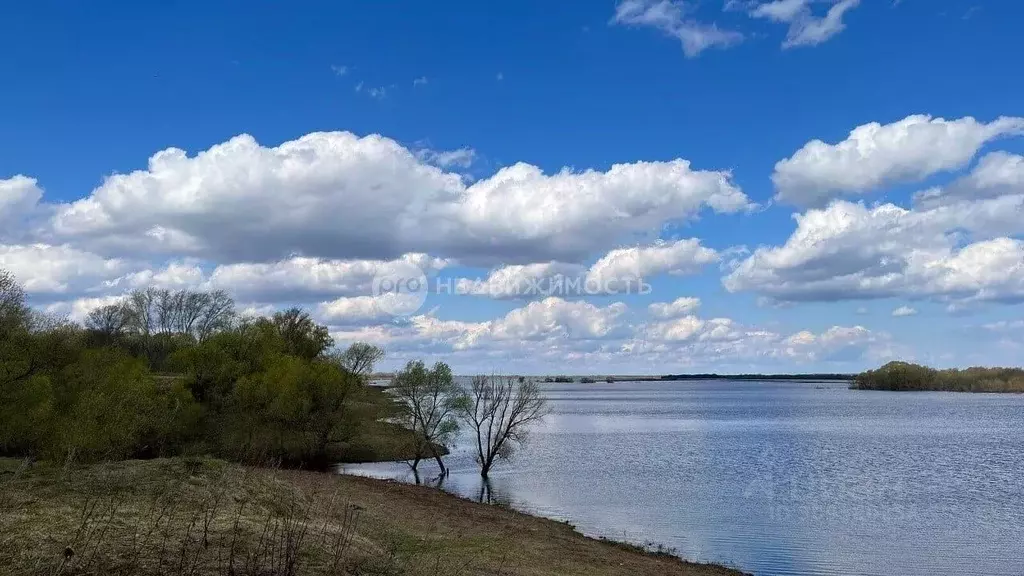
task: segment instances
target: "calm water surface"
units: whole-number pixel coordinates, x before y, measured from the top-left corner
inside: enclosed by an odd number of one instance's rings
[[[492,473],[490,497],[528,512],[573,522],[585,534],[670,545],[687,559],[724,563],[762,575],[1024,575],[1024,396],[1010,395],[849,391],[844,383],[666,382],[613,383],[609,384],[544,384],[553,412],[517,459]],[[448,459],[452,470],[443,488],[471,498],[480,498],[483,491],[468,443],[463,442]],[[344,472],[411,480],[405,463],[345,465]],[[437,472],[428,462],[423,475]]]

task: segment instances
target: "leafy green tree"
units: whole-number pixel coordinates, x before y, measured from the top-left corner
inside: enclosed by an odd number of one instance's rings
[[[132,321],[131,313],[125,305],[119,303],[107,305],[97,308],[90,312],[85,321],[85,325],[91,344],[98,346],[113,346],[123,343],[128,334]]]
[[[10,331],[25,327],[28,321],[29,310],[25,302],[25,296],[23,288],[18,284],[13,274],[0,268],[0,335]]]
[[[279,354],[263,371],[240,378],[233,392],[236,430],[232,450],[243,459],[263,459],[273,454],[293,463],[325,464],[329,459],[329,445],[349,439],[354,431],[352,419],[362,388],[361,380],[332,363]]]
[[[422,361],[411,361],[393,379],[391,390],[400,403],[398,419],[400,424],[409,430],[413,438],[414,452],[409,461],[415,475],[418,479],[418,465],[424,457],[434,457],[442,476],[448,473],[442,457],[458,432],[459,426],[456,416],[462,392],[455,383],[451,368],[440,361],[428,370]]]
[[[1024,370],[1017,368],[993,368],[975,367],[964,369],[936,370],[928,367],[901,361],[892,361],[877,369],[867,371],[857,375],[851,384],[851,388],[873,390],[908,391],[940,390],[947,391],[978,392],[1024,392]]]
[[[236,382],[241,378],[264,370],[273,359],[284,353],[284,342],[273,326],[266,322],[246,322],[235,328],[217,333],[194,345],[181,348],[171,356],[169,364],[172,369],[185,375],[185,381],[197,400],[218,405],[229,395]]]
[[[325,465],[352,449],[404,450],[406,438],[390,420],[399,406],[390,396],[368,386],[366,381],[384,352],[374,345],[357,343],[338,353],[327,354],[333,343],[327,328],[314,322],[308,312],[293,308],[270,317],[235,321],[232,301],[226,294],[148,289],[131,292],[123,302],[93,311],[83,327],[63,319],[40,314],[27,307],[24,291],[10,274],[0,270],[0,454],[93,460],[208,452],[250,460],[279,459],[292,464]],[[455,425],[448,412],[425,411],[417,416],[418,429],[433,440],[423,445],[425,455],[433,455],[442,467],[440,444],[445,444]],[[452,391],[451,372],[440,364],[427,373],[422,390]],[[149,372],[170,370],[173,374]]]
[[[26,455],[33,456],[38,454],[47,441],[53,417],[53,393],[48,376],[36,375],[12,385],[0,386],[0,455],[22,456]]]
[[[366,380],[372,375],[375,365],[385,357],[385,351],[381,348],[368,343],[359,342],[355,342],[343,351],[336,355],[336,360],[344,369],[357,376]]]
[[[31,358],[30,325],[30,311],[26,304],[24,291],[12,274],[0,268],[0,387],[7,387],[32,376],[39,371],[39,365]]]
[[[316,324],[307,311],[297,308],[293,308],[275,313],[269,321],[276,329],[284,341],[285,353],[306,359],[317,358],[324,354],[333,344],[333,340],[330,336],[327,327]]]
[[[159,389],[142,359],[134,358],[116,349],[103,348],[84,351],[77,360],[52,376],[52,392],[53,428],[45,450],[50,457],[91,460],[116,459],[169,452],[173,447],[164,442],[152,443],[157,440],[182,434],[189,420],[183,418],[190,410],[191,396],[182,393],[181,388],[175,391],[176,400],[172,401],[168,391]]]

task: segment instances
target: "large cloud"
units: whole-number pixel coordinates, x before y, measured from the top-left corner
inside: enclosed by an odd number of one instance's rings
[[[1003,117],[989,123],[980,122],[971,117],[949,120],[922,115],[914,115],[885,126],[875,122],[856,127],[842,143],[830,144],[817,140],[811,141],[789,158],[779,161],[772,176],[778,200],[797,205],[820,205],[832,198],[845,194],[863,194],[887,184],[918,181],[935,174],[965,167],[985,143],[1000,137],[1024,133],[1024,118]]]
[[[627,328],[622,319],[628,308],[622,303],[615,303],[602,307],[583,301],[568,301],[554,296],[543,300],[531,302],[495,320],[480,322],[441,320],[431,315],[414,316],[411,320],[417,338],[446,341],[454,350],[494,346],[499,343],[504,347],[524,342],[545,342],[553,345],[565,341],[593,341],[613,338]]]
[[[306,302],[324,297],[369,295],[373,290],[373,280],[379,275],[393,275],[392,271],[405,270],[423,271],[426,277],[432,277],[449,264],[447,260],[436,258],[420,253],[411,253],[394,260],[343,260],[295,257],[271,263],[241,263],[221,265],[214,269],[205,283],[205,288],[226,290],[240,298],[261,302],[287,301],[296,302]]]
[[[39,215],[38,205],[44,193],[35,179],[20,175],[7,179],[0,178],[0,242],[25,242],[30,234],[35,217]]]
[[[980,159],[976,167],[967,175],[944,187],[938,187],[918,193],[914,199],[916,206],[923,208],[933,208],[961,204],[966,201],[975,201],[1004,196],[1011,197],[1024,195],[1024,156],[998,151],[986,155]]]
[[[0,223],[6,219],[11,219],[34,207],[42,197],[42,191],[38,186],[36,180],[22,175],[17,175],[8,179],[0,179]]]
[[[239,136],[191,157],[181,150],[167,149],[152,156],[147,170],[111,176],[87,197],[59,208],[51,221],[54,237],[72,239],[100,253],[134,251],[188,255],[218,261],[270,262],[293,256],[332,258],[394,258],[408,252],[422,252],[483,262],[577,261],[596,251],[607,250],[629,235],[655,231],[663,222],[691,218],[707,207],[718,212],[736,212],[750,207],[749,199],[732,183],[729,172],[693,171],[686,160],[613,165],[608,171],[563,171],[548,175],[535,166],[519,163],[468,186],[459,175],[426,163],[395,141],[376,135],[361,138],[346,132],[313,133],[273,148],[262,147],[251,136]]]
[[[55,294],[78,293],[97,289],[104,282],[117,277],[128,270],[127,263],[119,259],[109,259],[66,245],[57,246],[44,244],[8,245],[0,244],[0,267],[13,273],[28,293],[40,294]]]
[[[751,290],[779,300],[829,300],[888,297],[931,298],[942,300],[1015,301],[1024,300],[1024,242],[1012,237],[992,235],[1024,233],[1024,195],[1020,194],[928,208],[905,209],[888,203],[872,208],[839,200],[828,207],[796,215],[797,228],[783,246],[758,248],[749,257],[737,263],[733,271],[722,280],[729,291]]]
[[[832,349],[864,351],[877,343],[879,336],[812,334],[815,342],[796,345],[783,333],[750,326],[729,318],[700,318],[698,299],[683,298],[630,310],[624,303],[599,304],[582,298],[539,297],[510,311],[464,319],[461,308],[429,308],[396,318],[392,312],[421,304],[410,295],[373,294],[374,276],[397,265],[423,270],[429,278],[453,264],[480,269],[502,263],[484,282],[484,294],[507,297],[512,287],[561,276],[583,285],[615,286],[661,274],[695,274],[724,256],[695,239],[651,241],[665,224],[697,217],[704,209],[727,214],[753,206],[725,171],[694,171],[686,161],[621,163],[606,170],[543,172],[535,166],[516,164],[475,182],[440,166],[459,164],[415,153],[381,136],[358,137],[347,133],[317,133],[268,149],[244,135],[193,156],[172,148],[154,155],[146,170],[111,176],[85,198],[65,204],[45,204],[36,181],[22,176],[0,182],[0,217],[7,219],[0,245],[0,266],[12,269],[24,281],[36,306],[80,320],[93,308],[118,301],[129,289],[153,287],[226,290],[238,299],[240,309],[263,313],[296,303],[309,306],[318,320],[329,324],[340,344],[357,338],[385,345],[397,357],[437,356],[467,370],[478,366],[535,371],[573,366],[574,372],[594,372],[604,366],[659,373],[667,366],[798,361],[832,358]],[[974,211],[976,225],[1012,227],[1006,192],[992,192],[987,200],[1004,204]],[[1005,268],[1019,246],[1000,236],[977,240],[994,265]],[[946,281],[960,291],[972,275],[970,265],[984,260],[953,241],[951,264],[964,269],[959,285],[952,276]],[[964,214],[952,189],[928,195],[945,221]],[[946,227],[932,226],[927,233],[945,238]],[[994,166],[988,172],[1001,175],[1008,170]]]
[[[558,289],[564,289],[569,282],[576,283],[583,275],[585,267],[581,265],[557,262],[503,266],[490,272],[486,278],[479,279],[469,278],[461,278],[455,281],[452,291],[458,294],[465,295],[487,296],[500,299],[507,298],[537,298],[545,296],[553,296]]]
[[[66,245],[31,244],[23,245],[0,245],[0,268],[11,271],[30,294],[51,297],[58,295],[114,295],[137,289],[150,287],[171,289],[224,290],[239,300],[260,303],[307,303],[337,296],[363,296],[372,294],[374,277],[407,270],[422,272],[429,278],[448,265],[449,261],[421,254],[407,254],[395,260],[333,260],[296,257],[270,263],[238,263],[215,266],[195,260],[170,261],[158,266],[136,260],[104,257]]]
[[[783,347],[772,350],[771,354],[777,354],[802,361],[824,361],[843,362],[863,358],[867,353],[877,358],[886,358],[891,354],[888,344],[888,335],[874,333],[862,326],[845,327],[841,326],[834,326],[819,334],[815,334],[809,331],[802,331],[785,338]]]
[[[91,311],[105,306],[117,304],[124,300],[124,295],[117,296],[84,297],[52,303],[43,307],[44,312],[59,317],[66,317],[76,322],[84,322]]]
[[[699,239],[693,238],[677,241],[659,241],[651,245],[617,249],[610,252],[598,260],[588,271],[587,281],[596,285],[610,287],[665,273],[676,275],[693,274],[699,272],[705,265],[719,261],[720,256],[715,250],[702,246]]]
[[[394,323],[399,317],[395,316],[395,311],[414,309],[419,306],[422,302],[416,295],[391,292],[382,294],[343,297],[327,302],[321,303],[316,310],[318,319],[336,327],[363,326]]]
[[[654,363],[677,363],[681,360],[688,365],[713,365],[718,363],[759,365],[764,366],[775,362],[788,363],[835,362],[839,363],[872,361],[891,356],[888,334],[873,332],[861,326],[848,327],[834,326],[819,334],[805,330],[788,335],[751,326],[744,326],[729,318],[702,319],[694,314],[668,320],[656,321],[645,325],[634,339],[623,344],[623,349],[634,355],[645,358]]]
[[[484,295],[496,298],[537,298],[545,296],[575,296],[609,294],[639,293],[646,288],[650,279],[661,274],[682,275],[698,273],[703,267],[720,259],[719,252],[701,245],[699,238],[672,241],[658,241],[654,244],[615,249],[598,259],[589,269],[582,265],[556,262],[504,266],[491,272],[486,279],[461,278],[454,286],[454,291],[460,294]]]
[[[590,373],[611,370],[661,373],[685,366],[774,366],[813,363],[871,363],[891,355],[889,336],[863,328],[835,326],[820,333],[805,331],[788,334],[745,325],[728,318],[701,318],[693,314],[695,303],[682,299],[664,305],[685,314],[667,319],[653,308],[649,323],[621,302],[602,307],[585,302],[550,298],[529,303],[494,320],[475,322],[439,318],[433,313],[414,316],[405,321],[358,328],[339,326],[332,333],[339,342],[369,340],[385,347],[394,358],[431,356],[444,359],[455,352],[463,365],[485,370],[501,369],[528,373],[563,371]]]
[[[761,246],[748,257],[732,262],[732,270],[722,281],[729,291],[751,290],[780,301],[897,297],[946,301],[956,309],[974,301],[1024,302],[1024,185],[1024,157],[997,150],[982,157],[970,172],[947,183],[916,193],[909,209],[892,203],[870,206],[841,200],[795,215],[796,229],[782,246]],[[856,128],[847,140],[833,147],[816,140],[788,160],[778,163],[774,177],[781,198],[814,202],[842,192],[865,192],[892,182],[920,180],[938,172],[964,168],[986,142],[1003,135],[1024,131],[1024,118],[1001,118],[986,125],[969,118],[953,121],[914,116],[889,126],[869,125]]]

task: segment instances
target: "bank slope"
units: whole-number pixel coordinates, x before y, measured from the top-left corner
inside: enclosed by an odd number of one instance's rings
[[[40,463],[28,466],[18,460],[0,460],[0,565],[13,574],[174,574],[203,576],[217,574],[299,575],[304,574],[423,575],[439,576],[473,574],[546,576],[551,575],[733,575],[741,573],[718,566],[687,563],[671,556],[647,553],[632,547],[586,538],[566,524],[522,514],[502,507],[471,502],[432,489],[370,479],[311,472],[250,468],[209,459],[175,459],[118,462],[81,468]]]

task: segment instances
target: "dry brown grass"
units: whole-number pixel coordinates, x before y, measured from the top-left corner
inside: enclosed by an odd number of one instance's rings
[[[30,466],[15,460],[0,460],[0,574],[57,576],[95,574],[286,576],[311,574],[548,576],[553,575],[730,575],[739,573],[720,567],[686,563],[673,557],[647,553],[633,547],[585,538],[567,525],[514,512],[506,508],[470,502],[428,488],[322,473],[249,468],[212,459],[179,459],[121,462],[85,467],[41,463]]]

